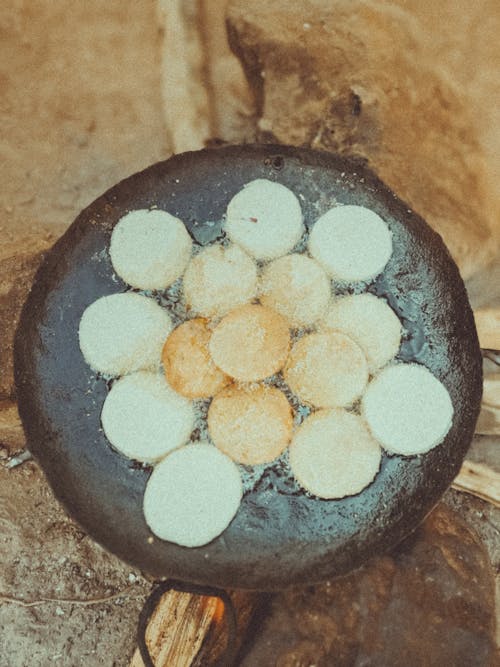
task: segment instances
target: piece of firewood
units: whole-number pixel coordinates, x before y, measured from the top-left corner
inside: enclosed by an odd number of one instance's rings
[[[474,318],[481,348],[493,350],[500,350],[500,307],[487,307],[474,310]]]
[[[197,2],[192,0],[158,0],[158,20],[163,33],[162,48],[162,93],[164,104],[164,116],[169,142],[175,153],[201,149],[212,134],[210,125],[209,98],[205,78],[206,57],[201,29],[199,8]]]
[[[466,460],[463,464],[459,473],[451,486],[457,490],[465,492],[478,497],[492,504],[497,507],[500,507],[500,474],[486,465]]]
[[[24,448],[25,444],[25,438],[16,403],[11,401],[0,401],[0,446],[6,448],[9,453],[15,452]]]
[[[244,639],[246,631],[256,611],[263,602],[264,597],[258,593],[236,591],[228,593],[233,605],[236,617],[236,637],[229,637],[225,605],[222,599],[218,597],[198,594],[171,589],[163,594],[147,625],[146,642],[155,667],[209,667],[217,662],[225,651],[228,639],[236,642],[234,649],[239,650]],[[144,663],[137,647],[130,663],[129,667],[144,667]]]
[[[483,395],[480,415],[476,427],[476,433],[484,435],[500,435],[500,373],[494,373],[485,375],[483,385]]]

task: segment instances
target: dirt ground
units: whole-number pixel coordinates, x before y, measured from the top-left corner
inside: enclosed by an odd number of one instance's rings
[[[0,573],[0,667],[49,667],[55,665],[74,667],[127,667],[134,649],[137,619],[152,582],[102,549],[83,533],[73,521],[67,517],[54,497],[37,465],[30,460],[14,468],[0,467],[0,555],[2,562]],[[292,622],[296,608],[295,599],[287,593],[274,598],[269,617],[256,635],[243,663],[244,667],[272,666],[295,645],[303,646],[300,625]],[[450,490],[445,497],[445,505],[457,511],[487,549],[492,572],[500,568],[500,550],[498,536],[500,529],[500,512],[487,503]],[[472,459],[493,464],[494,445],[486,439],[475,442]],[[304,615],[321,603],[325,592],[320,589],[303,605]],[[320,650],[322,643],[313,634],[309,651]],[[348,589],[340,603],[348,609]],[[7,451],[3,449],[4,465]],[[443,610],[447,603],[443,598]]]

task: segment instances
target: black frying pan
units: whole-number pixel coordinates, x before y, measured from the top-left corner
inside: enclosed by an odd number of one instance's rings
[[[342,575],[400,541],[426,516],[456,475],[472,438],[480,404],[482,380],[480,350],[463,282],[440,237],[376,178],[363,164],[320,152],[289,147],[248,145],[219,148],[175,156],[119,183],[83,211],[50,252],[37,275],[22,315],[15,343],[15,371],[19,408],[31,452],[41,464],[59,501],[95,540],[124,560],[156,576],[166,576],[199,584],[267,590]],[[275,464],[243,499],[240,510],[226,531],[207,546],[192,549],[153,539],[142,514],[143,493],[150,471],[112,451],[100,427],[100,412],[109,388],[86,364],[78,347],[78,325],[84,308],[101,296],[126,290],[126,285],[113,274],[107,250],[113,225],[130,209],[157,206],[183,219],[196,242],[206,244],[221,234],[221,219],[232,196],[254,178],[267,178],[285,184],[299,196],[308,227],[336,201],[367,206],[386,220],[393,233],[395,251],[383,274],[368,287],[370,292],[387,298],[408,331],[398,357],[426,365],[448,388],[455,410],[453,425],[443,444],[421,457],[383,456],[381,470],[374,482],[360,494],[340,500],[322,500],[308,497],[289,484],[283,469]]]

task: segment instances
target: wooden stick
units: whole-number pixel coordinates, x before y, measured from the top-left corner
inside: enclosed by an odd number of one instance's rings
[[[18,412],[16,403],[8,401],[0,401],[0,446],[6,447],[11,452],[17,451],[25,447],[25,439],[20,418]]]
[[[452,487],[460,491],[465,492],[480,498],[492,504],[497,507],[500,507],[500,474],[492,469],[485,465],[466,460],[462,466],[460,471],[453,483]]]
[[[483,395],[480,414],[476,428],[476,433],[484,435],[496,435],[500,436],[500,373],[485,374],[483,386]]]
[[[500,350],[500,307],[478,308],[474,312],[474,316],[480,344],[480,347],[484,349]]]
[[[205,141],[212,136],[210,124],[208,92],[204,78],[205,56],[200,23],[200,13],[197,2],[187,2],[183,0],[158,0],[158,16],[160,25],[163,31],[162,50],[162,85],[164,117],[170,145],[175,153],[203,148]]]
[[[228,638],[226,630],[224,602],[219,598],[174,590],[169,590],[161,598],[148,624],[146,632],[146,643],[155,667],[209,667],[217,662],[224,652]],[[236,615],[236,651],[240,648],[251,620],[264,599],[261,594],[248,592],[237,591],[229,593]],[[128,667],[144,667],[144,662],[137,648]]]

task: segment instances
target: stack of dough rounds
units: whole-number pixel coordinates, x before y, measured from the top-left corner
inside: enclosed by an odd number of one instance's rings
[[[261,305],[250,304],[233,310],[223,318],[214,330],[209,343],[210,354],[216,365],[226,374],[238,380],[250,382],[260,380],[272,375],[280,370],[286,361],[290,344],[290,335],[287,321],[282,315]]]
[[[124,377],[114,384],[104,403],[101,418],[104,433],[112,445],[119,451],[130,458],[148,462],[153,462],[162,458],[170,451],[186,443],[194,427],[195,417],[191,402],[175,393],[168,385],[161,374],[141,371]]]
[[[254,261],[240,248],[234,245],[223,247],[219,245],[212,245],[203,250],[191,260],[184,276],[183,286],[185,299],[188,306],[194,313],[207,317],[221,317],[231,309],[249,302],[257,295],[257,267]]]
[[[425,453],[442,442],[451,427],[454,409],[448,391],[440,381],[426,368],[417,364],[396,364],[386,368],[370,383],[362,401],[362,411],[370,429],[375,437],[388,452],[408,456]]]
[[[293,422],[291,409],[284,394],[276,388],[259,385],[255,387],[239,388],[233,386],[225,389],[213,399],[208,414],[208,425],[210,436],[217,447],[235,461],[247,465],[269,463],[282,453],[290,441]]]
[[[374,479],[380,467],[381,457],[381,449],[368,430],[361,417],[340,409],[333,410],[321,410],[307,418],[294,435],[290,449],[290,465],[294,475],[300,485],[311,493],[325,499],[341,498],[359,493]]]
[[[229,382],[229,378],[215,365],[210,356],[208,349],[211,332],[208,328],[206,320],[199,318],[185,322],[176,328],[169,336],[164,346],[162,354],[162,362],[167,380],[174,390],[189,398],[200,398],[213,396]]]
[[[163,540],[167,540],[188,547],[195,547],[207,544],[225,530],[237,512],[242,498],[242,483],[237,466],[226,456],[215,447],[207,443],[200,443],[185,446],[173,452],[156,466],[146,486],[143,507],[146,521],[153,533]]]
[[[225,225],[225,230],[230,239],[239,245],[255,258],[261,260],[270,260],[286,254],[295,246],[300,239],[304,230],[302,213],[299,201],[293,192],[281,184],[264,179],[257,179],[249,183],[231,199],[227,209]]]
[[[312,229],[309,240],[309,252],[323,267],[331,277],[337,280],[350,282],[371,280],[383,271],[392,253],[392,236],[385,222],[375,213],[369,209],[359,206],[345,205],[332,208],[317,220]]]
[[[113,376],[118,376],[138,370],[158,368],[163,344],[172,328],[172,322],[167,312],[151,299],[134,293],[120,293],[99,298],[84,311],[79,328],[79,341],[81,350],[86,361],[96,371]]]
[[[342,333],[329,331],[324,333],[315,333],[304,336],[293,347],[284,370],[284,377],[291,390],[304,402],[317,407],[342,407],[350,405],[361,396],[368,379],[368,370],[366,358],[360,347],[350,338]]]
[[[164,289],[174,282],[184,271],[191,255],[192,241],[182,221],[162,210],[150,210],[142,209],[132,211],[121,218],[114,228],[112,233],[109,253],[115,271],[125,282],[134,287],[142,289]]]
[[[264,268],[260,284],[260,300],[262,304],[278,311],[288,319],[292,327],[310,326],[323,315],[330,299],[330,281],[319,264],[305,255],[295,253],[280,258],[270,263]]]
[[[350,296],[333,301],[324,319],[324,323],[327,328],[345,333],[355,341],[363,350],[368,360],[369,370],[373,372],[383,366],[397,354],[401,341],[401,323],[397,316],[385,300],[368,293]]]

